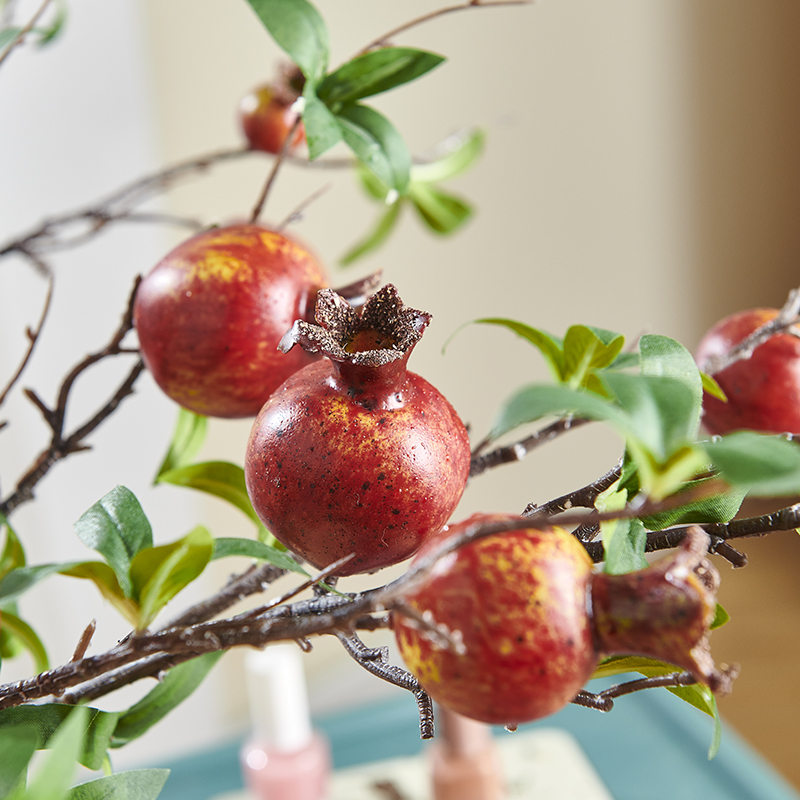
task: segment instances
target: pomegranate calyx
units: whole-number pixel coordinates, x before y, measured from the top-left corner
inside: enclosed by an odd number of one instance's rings
[[[404,305],[394,284],[387,284],[366,301],[360,313],[340,295],[330,289],[320,290],[317,298],[316,325],[298,319],[281,340],[278,347],[284,353],[297,344],[310,353],[321,353],[334,361],[357,365],[378,367],[407,356],[419,340],[431,319],[431,315]]]
[[[600,573],[593,576],[591,588],[592,608],[597,649],[606,655],[639,655],[669,662],[687,671],[717,694],[727,694],[738,671],[737,666],[716,666],[711,655],[708,638],[716,609],[716,595],[719,584],[717,569],[706,559],[710,539],[703,530],[696,526],[689,529],[679,549],[642,570],[618,575]]]

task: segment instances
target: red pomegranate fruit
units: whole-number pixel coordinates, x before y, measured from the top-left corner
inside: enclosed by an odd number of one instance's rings
[[[253,224],[238,224],[206,231],[187,240],[166,255],[140,283],[134,300],[133,318],[144,361],[161,389],[181,406],[202,415],[230,418],[255,416],[270,394],[293,372],[312,362],[315,356],[300,349],[286,356],[277,351],[277,344],[296,319],[312,317],[317,290],[327,285],[326,273],[311,253],[303,246],[284,235]]]
[[[595,572],[581,542],[561,528],[533,529],[513,528],[524,520],[512,516],[479,514],[449,528],[426,542],[411,564],[434,561],[426,577],[403,598],[414,614],[393,613],[395,636],[404,662],[432,698],[451,711],[482,722],[512,726],[552,714],[572,700],[592,674],[601,656],[616,654],[637,654],[670,661],[718,691],[727,689],[731,676],[716,669],[708,649],[708,631],[715,614],[717,577],[714,568],[704,559],[709,539],[698,527],[688,535],[681,550],[644,570],[622,576]],[[456,548],[454,543],[481,531],[494,531]]]
[[[239,106],[239,121],[243,132],[251,148],[273,154],[280,153],[287,138],[291,134],[299,116],[293,105],[298,96],[282,91],[274,85],[266,84],[256,88],[243,97]],[[292,152],[305,141],[305,130],[301,121],[295,129],[288,151]]]
[[[406,368],[408,357],[431,319],[429,315],[404,306],[393,285],[388,284],[368,299],[360,314],[331,289],[319,292],[316,315],[318,326],[299,320],[285,338],[281,348],[288,351],[296,344],[309,351],[322,353],[326,358],[293,374],[267,401],[254,423],[246,451],[245,474],[248,494],[259,517],[278,540],[315,567],[323,568],[353,553],[352,558],[337,571],[340,576],[373,571],[409,558],[428,536],[439,531],[457,505],[466,483],[471,458],[466,429],[449,402],[429,383]]]
[[[713,374],[726,396],[727,403],[706,393],[703,402],[703,425],[710,433],[720,435],[744,428],[771,433],[800,433],[800,337],[787,332],[774,335],[754,349],[750,357],[740,360]],[[699,344],[695,357],[700,369],[706,371],[713,368],[713,358],[727,355],[734,346],[758,329],[775,318],[779,312],[775,309],[757,308],[736,313],[721,320],[706,333]]]

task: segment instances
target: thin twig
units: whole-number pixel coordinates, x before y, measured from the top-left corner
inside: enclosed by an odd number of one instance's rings
[[[483,440],[474,450],[470,468],[470,477],[474,477],[491,468],[504,464],[521,461],[529,453],[536,448],[555,439],[562,434],[580,427],[591,420],[583,418],[574,418],[570,416],[560,419],[520,441],[513,444],[501,447],[484,455],[478,453],[491,442],[488,438]]]
[[[678,671],[664,675],[647,677],[615,685],[599,693],[593,693],[582,690],[570,701],[574,704],[604,712],[610,711],[614,705],[614,699],[629,694],[651,688],[664,687],[676,687],[697,684],[697,680],[690,672]]]
[[[361,55],[375,49],[386,45],[390,39],[414,27],[450,13],[479,8],[487,8],[505,6],[531,5],[534,0],[472,0],[459,5],[444,7],[414,19],[395,28],[370,43],[360,50],[356,55]]]
[[[6,60],[12,51],[24,41],[27,36],[33,29],[49,5],[52,0],[43,0],[42,4],[26,24],[22,27],[17,35],[12,41],[8,43],[5,50],[0,56],[0,66]]]
[[[303,118],[298,116],[286,137],[274,161],[266,182],[250,216],[250,223],[256,223],[260,217],[272,186],[275,180],[296,132]]]
[[[0,394],[0,406],[4,402],[8,394],[19,379],[30,360],[37,343],[50,308],[53,290],[53,278],[51,273],[48,277],[47,290],[42,310],[37,324],[34,329],[28,328],[26,332],[29,342],[26,352],[16,371]]]

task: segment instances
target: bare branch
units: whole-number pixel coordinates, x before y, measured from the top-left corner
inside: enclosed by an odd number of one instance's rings
[[[534,0],[471,0],[462,4],[442,8],[421,16],[393,29],[364,47],[356,55],[361,55],[379,47],[386,46],[392,38],[412,28],[442,16],[456,12],[478,8],[488,8],[506,6],[531,5]]]
[[[16,37],[6,45],[4,52],[0,56],[0,66],[5,61],[13,50],[24,42],[25,38],[28,36],[50,4],[51,0],[43,0],[41,5],[29,20],[20,30]]]
[[[280,151],[277,155],[274,161],[266,182],[251,214],[250,223],[257,223],[267,199],[271,188],[277,176],[279,170],[284,160],[286,154],[291,145],[297,130],[302,121],[299,115],[292,126],[283,143]]]

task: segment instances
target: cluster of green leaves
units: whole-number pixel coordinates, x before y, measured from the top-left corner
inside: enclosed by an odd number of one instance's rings
[[[466,200],[442,189],[438,184],[463,172],[475,162],[482,150],[485,138],[483,131],[476,130],[463,137],[453,137],[453,146],[445,155],[423,164],[416,164],[411,167],[407,193],[401,195],[391,188],[373,173],[364,168],[359,169],[358,173],[362,185],[369,196],[382,204],[385,208],[368,234],[348,251],[340,260],[340,265],[347,266],[381,246],[395,228],[404,207],[409,206],[415,209],[420,219],[428,229],[439,235],[448,235],[460,229],[472,216],[473,208]]]
[[[342,140],[351,148],[360,162],[388,187],[399,195],[405,195],[409,189],[411,170],[411,156],[403,139],[393,124],[382,114],[362,101],[367,98],[408,83],[435,68],[445,60],[440,54],[404,47],[383,47],[362,54],[329,72],[330,41],[325,22],[314,6],[305,0],[247,0],[273,38],[302,72],[305,79],[302,115],[310,159],[314,160]]]
[[[665,511],[636,518],[614,520],[600,524],[607,572],[621,574],[646,567],[645,548],[647,532],[682,524],[727,522],[736,515],[745,496],[792,496],[800,493],[800,446],[781,437],[743,431],[709,439],[698,439],[704,389],[719,394],[714,382],[700,373],[690,353],[679,342],[664,336],[647,335],[640,338],[637,352],[623,352],[624,340],[620,334],[580,325],[570,327],[562,339],[513,319],[487,318],[475,322],[506,327],[541,351],[554,377],[554,383],[524,385],[501,405],[488,440],[493,441],[523,425],[547,418],[571,416],[601,421],[610,425],[623,439],[625,450],[621,477],[596,499],[596,509],[602,512],[620,511],[636,498],[674,501]],[[599,668],[594,678],[634,672],[647,676],[674,673],[674,665],[649,659],[624,657],[608,659]],[[669,690],[714,718],[715,731],[709,757],[717,753],[721,731],[714,694],[700,684]],[[714,628],[727,621],[727,613],[718,605]]]

